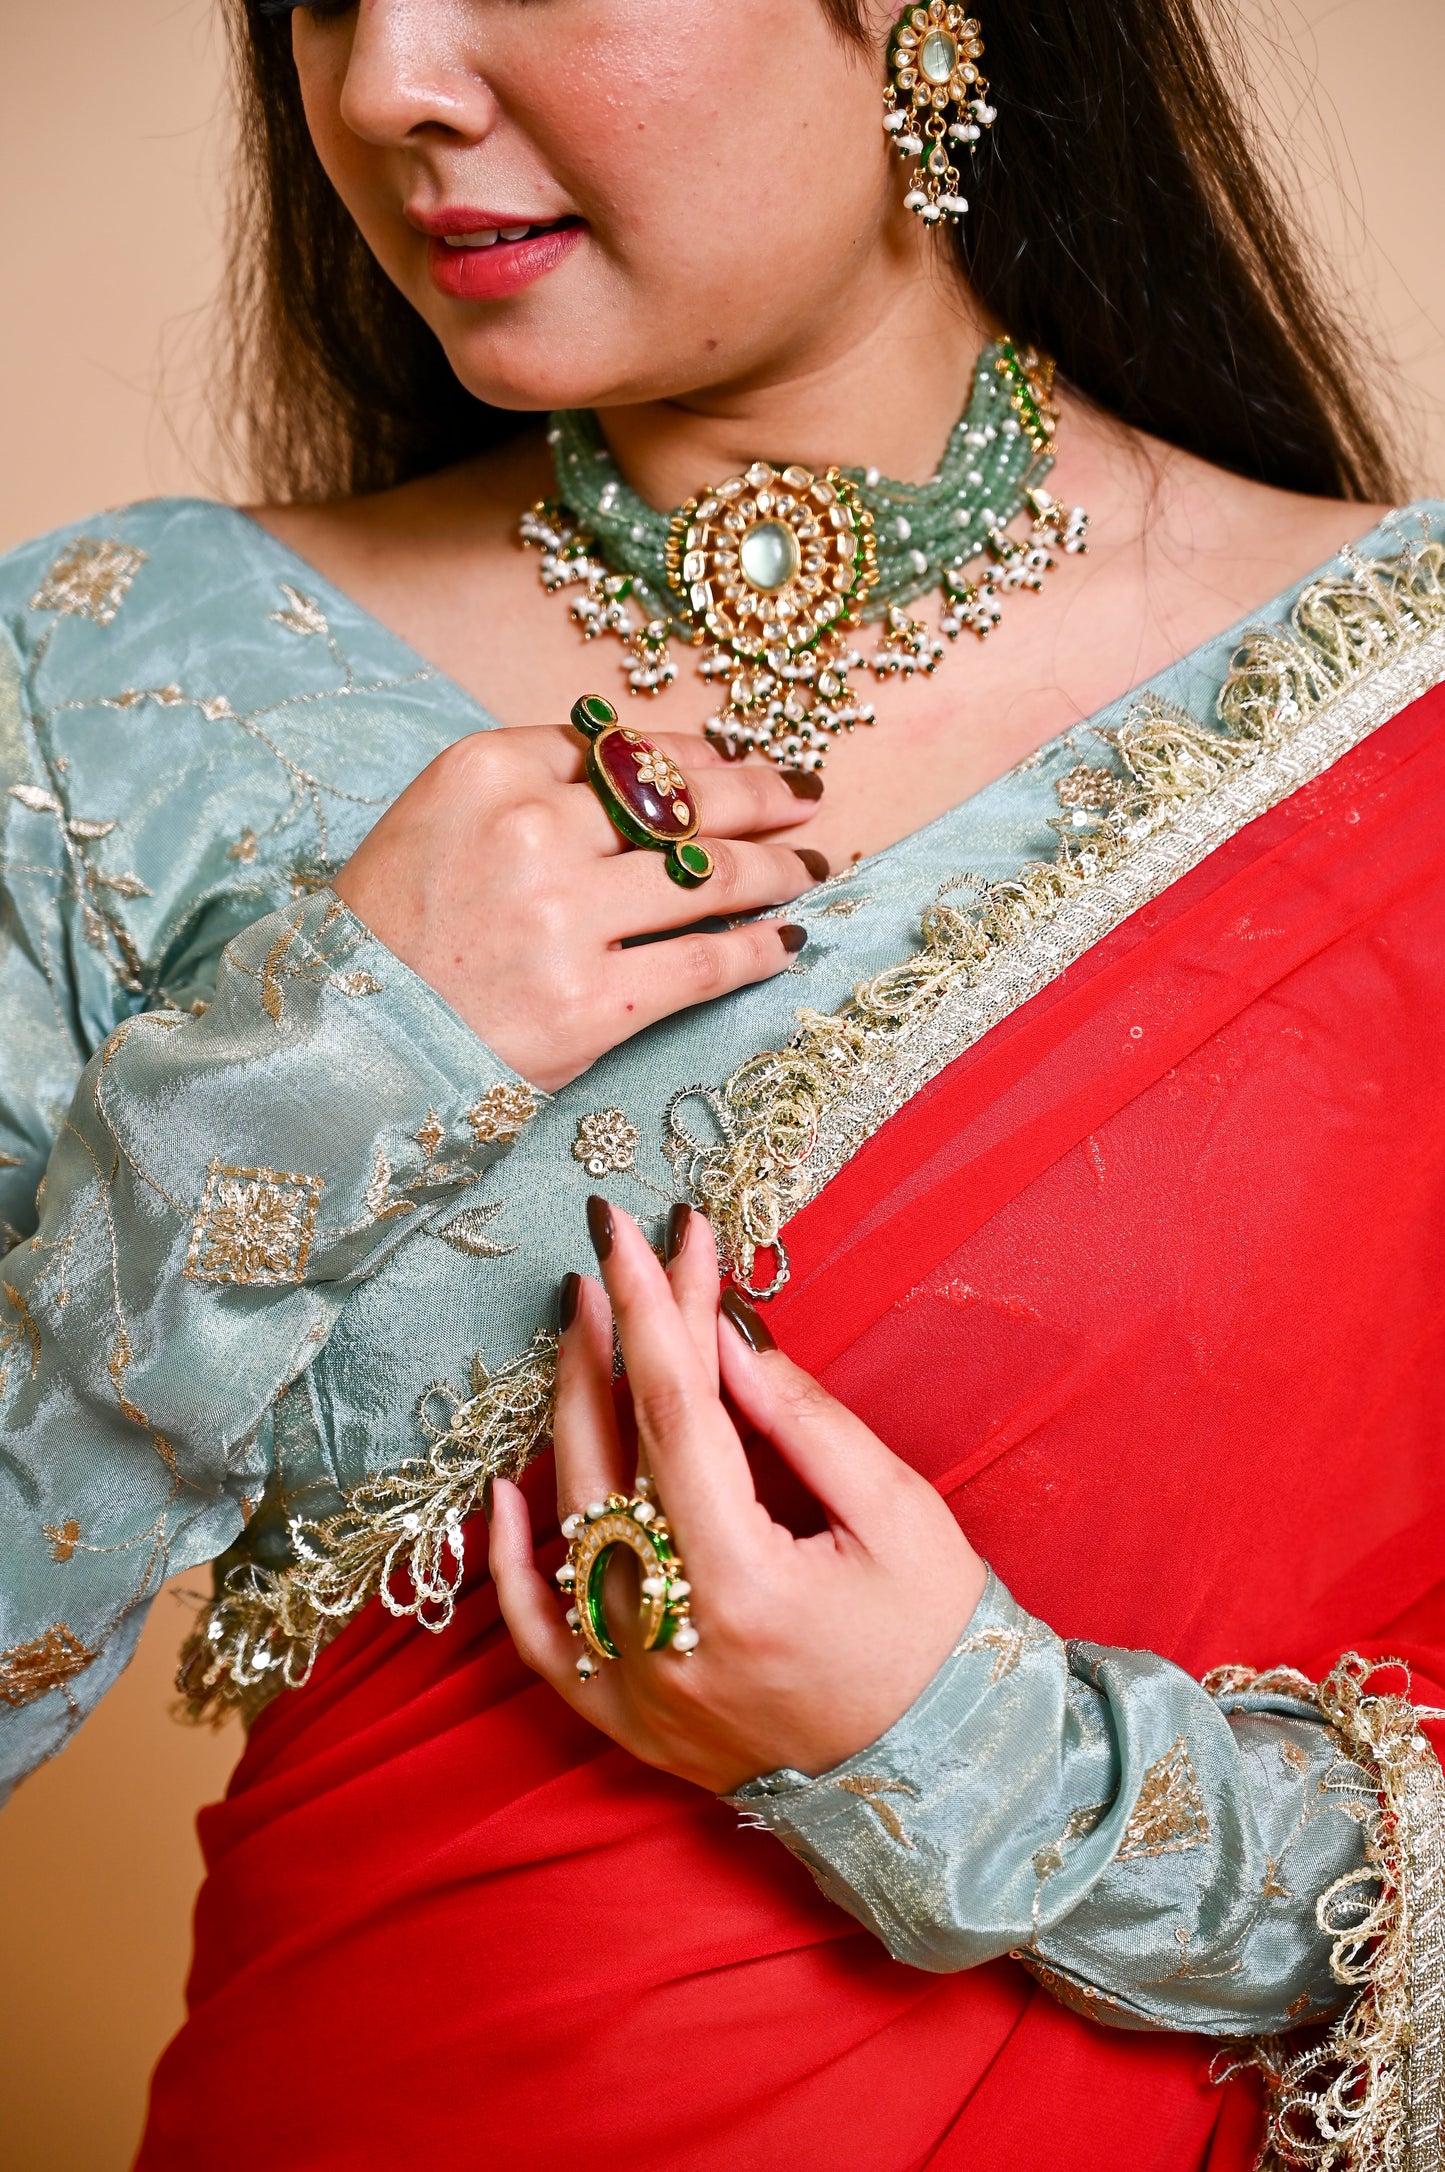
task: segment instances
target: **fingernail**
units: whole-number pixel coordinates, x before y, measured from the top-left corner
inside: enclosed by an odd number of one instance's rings
[[[492,1474],[488,1474],[484,1481],[482,1492],[482,1508],[485,1519],[490,1523],[492,1518],[494,1487],[494,1479]]]
[[[671,1208],[667,1221],[664,1242],[664,1264],[669,1265],[680,1255],[686,1240],[693,1209],[687,1202],[677,1202]]]
[[[820,774],[815,771],[786,770],[782,772],[785,783],[794,796],[800,799],[816,801],[823,795],[824,783]]]
[[[569,1272],[563,1278],[559,1289],[558,1308],[558,1332],[564,1335],[576,1319],[580,1303],[582,1279],[577,1272]]]
[[[733,762],[741,761],[746,757],[747,749],[736,742],[724,740],[717,743],[719,752],[724,761]]]
[[[794,848],[797,856],[814,879],[820,882],[828,878],[831,871],[830,863],[822,853],[812,848]]]
[[[767,1326],[759,1313],[736,1288],[729,1287],[722,1296],[720,1310],[749,1347],[755,1352],[765,1353],[775,1350],[777,1345]]]
[[[795,924],[784,924],[779,927],[779,935],[784,949],[790,953],[798,953],[806,944],[808,939],[807,932],[803,927]]]
[[[599,1263],[605,1262],[612,1250],[614,1230],[610,1207],[607,1201],[599,1195],[590,1195],[587,1202],[586,1213],[589,1236]]]

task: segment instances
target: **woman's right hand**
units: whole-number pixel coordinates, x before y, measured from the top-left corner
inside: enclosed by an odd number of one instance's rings
[[[501,1059],[542,1090],[556,1091],[617,1044],[667,1015],[783,971],[801,942],[802,931],[771,921],[623,947],[627,939],[788,903],[827,873],[821,856],[768,840],[768,833],[794,829],[817,812],[821,783],[814,776],[789,778],[769,767],[730,764],[700,738],[657,740],[693,785],[715,873],[699,890],[684,890],[669,878],[659,852],[627,849],[586,780],[583,743],[570,728],[497,729],[471,735],[444,751],[399,795],[335,880],[336,893],[376,937],[437,990]]]

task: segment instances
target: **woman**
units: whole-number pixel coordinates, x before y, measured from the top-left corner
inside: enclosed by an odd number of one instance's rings
[[[140,2165],[388,2166],[413,2149],[502,2163],[1241,2167],[1271,2161],[1420,2167],[1440,2162],[1442,1779],[1427,1729],[1441,1691],[1439,1116],[1445,509],[1388,515],[1388,467],[1186,6],[1042,0],[979,28],[941,0],[885,17],[839,0],[610,0],[292,8],[237,9],[259,255],[243,256],[235,322],[264,507],[146,504],[20,551],[5,563],[4,1630],[0,1691],[9,1774],[58,1749],[124,1663],[161,1578],[213,1558],[217,1593],[182,1662],[193,1710],[259,1714],[227,1802],[208,1812],[189,2019],[158,2068]]]

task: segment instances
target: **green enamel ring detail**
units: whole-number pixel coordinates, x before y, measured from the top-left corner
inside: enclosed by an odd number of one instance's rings
[[[585,1646],[577,1661],[577,1672],[584,1682],[596,1674],[599,1664],[619,1656],[605,1617],[602,1590],[606,1562],[618,1547],[634,1554],[640,1573],[639,1620],[646,1652],[669,1647],[686,1657],[700,1641],[690,1619],[690,1591],[664,1515],[650,1496],[650,1482],[640,1478],[632,1498],[615,1493],[565,1518],[560,1529],[570,1551],[555,1580],[571,1601],[567,1623]]]
[[[668,875],[682,887],[697,888],[713,874],[713,860],[697,839],[699,817],[693,790],[676,765],[641,734],[620,724],[616,709],[600,695],[584,695],[572,706],[570,721],[588,740],[586,759],[588,780],[616,829],[631,846],[663,852]]]

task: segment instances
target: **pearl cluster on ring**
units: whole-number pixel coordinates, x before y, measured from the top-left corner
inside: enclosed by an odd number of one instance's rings
[[[568,1544],[568,1556],[554,1574],[561,1593],[570,1599],[566,1623],[586,1646],[576,1661],[577,1674],[585,1683],[597,1674],[601,1661],[618,1657],[602,1608],[600,1586],[607,1556],[619,1545],[634,1555],[640,1568],[639,1611],[645,1651],[669,1647],[685,1657],[697,1648],[700,1637],[690,1618],[691,1586],[673,1546],[667,1521],[652,1496],[651,1481],[639,1477],[632,1497],[615,1492],[562,1519],[561,1534]]]

